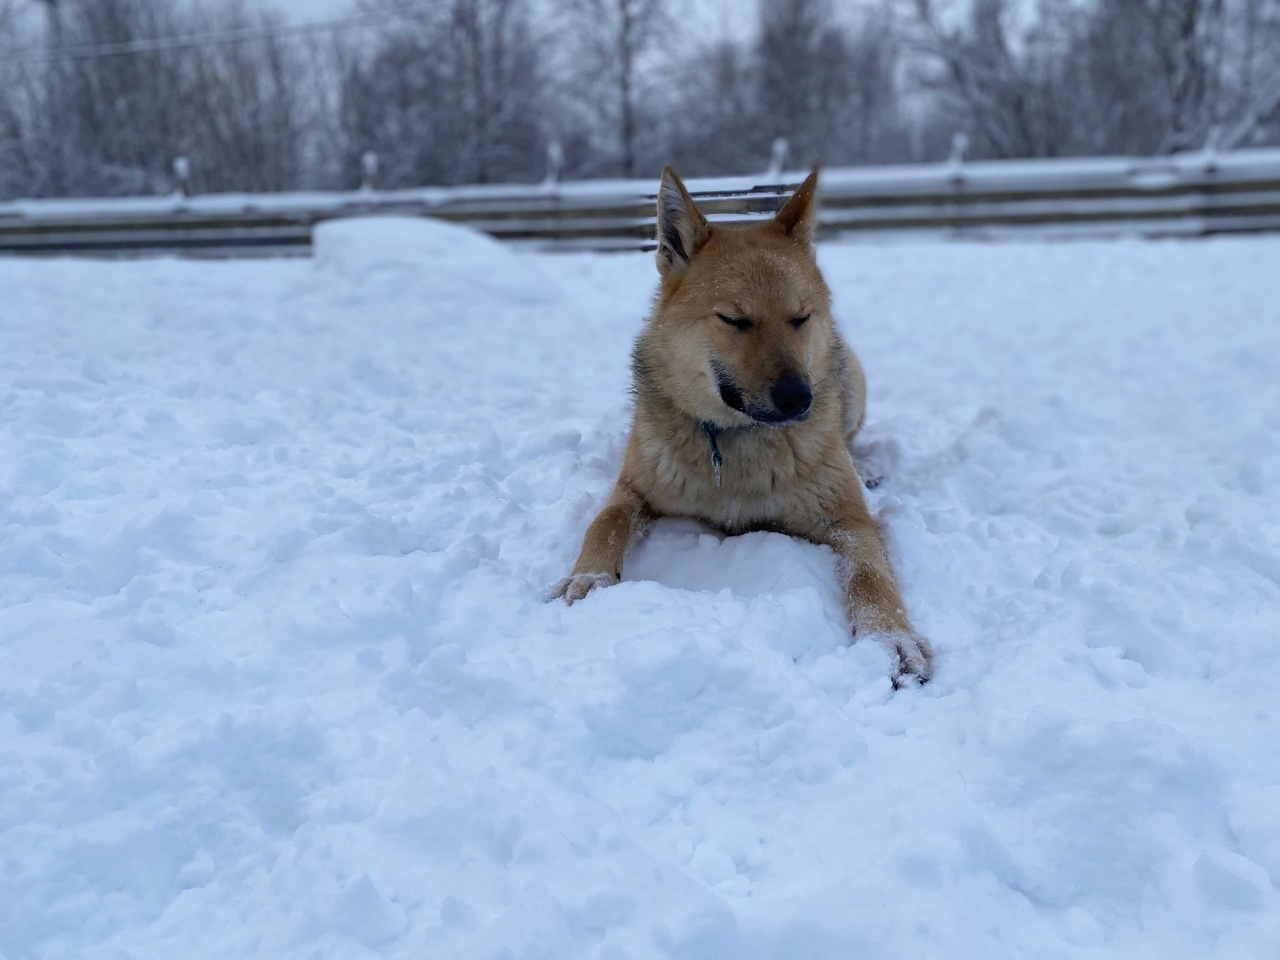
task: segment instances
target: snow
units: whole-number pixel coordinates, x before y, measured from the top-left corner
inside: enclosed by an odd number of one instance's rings
[[[453,226],[355,222],[322,228],[314,261],[0,261],[0,957],[955,958],[1263,958],[1280,954],[1280,513],[1280,237],[1184,242],[832,245],[820,251],[845,329],[870,374],[870,421],[857,451],[886,475],[868,500],[884,523],[913,617],[939,653],[933,683],[893,693],[883,648],[846,643],[831,553],[772,534],[725,539],[688,522],[664,522],[629,558],[623,582],[570,607],[542,602],[544,587],[565,574],[617,471],[626,429],[628,352],[654,287],[652,256],[519,254]]]

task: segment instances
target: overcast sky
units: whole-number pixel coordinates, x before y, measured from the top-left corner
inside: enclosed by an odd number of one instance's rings
[[[346,11],[351,5],[349,0],[276,0],[274,6],[287,12],[296,20],[309,20],[325,18],[337,13]]]
[[[680,0],[670,6],[672,10],[686,9],[691,12],[698,29],[704,31],[704,37],[739,36],[749,31],[754,25],[756,10],[755,0]],[[306,21],[326,19],[349,12],[356,6],[353,0],[253,0],[258,3],[284,11],[295,21]]]
[[[757,0],[671,0],[669,8],[688,32],[682,40],[697,42],[729,38],[743,39],[751,35],[756,26]],[[293,22],[321,21],[349,14],[359,9],[357,0],[248,0],[249,7],[255,5],[284,12]],[[877,4],[880,0],[839,0],[833,6],[838,14],[849,13],[860,7]],[[27,12],[42,23],[38,3],[32,2],[24,6],[19,4],[18,10]],[[555,0],[538,0],[548,6]],[[407,7],[414,0],[402,0]]]
[[[758,6],[756,0],[671,0],[669,9],[676,14],[678,23],[688,31],[682,40],[686,42],[699,42],[729,38],[745,39],[755,31]],[[248,0],[248,5],[282,11],[294,22],[320,21],[342,16],[358,11],[358,0]],[[876,4],[880,0],[839,0],[834,5],[837,14],[851,13],[859,7]],[[28,12],[39,23],[43,22],[38,5],[33,2],[17,9]],[[555,0],[537,0],[548,7]],[[403,0],[405,6],[410,5],[414,0]]]

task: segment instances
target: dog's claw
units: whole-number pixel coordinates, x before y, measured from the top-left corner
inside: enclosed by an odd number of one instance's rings
[[[577,601],[582,599],[595,588],[616,585],[619,581],[618,575],[610,573],[585,573],[572,575],[560,581],[551,587],[547,594],[547,601],[563,598],[570,605]]]
[[[909,682],[922,685],[928,682],[932,675],[933,650],[928,640],[916,633],[891,634],[887,639],[892,645],[898,662],[897,669],[892,679],[894,689],[900,689]]]
[[[896,660],[896,666],[891,677],[893,689],[898,690],[908,685],[922,686],[931,679],[933,666],[933,650],[928,640],[915,632],[886,632],[874,631],[861,635],[855,625],[852,631],[852,639],[855,643],[861,636],[871,636],[889,646]]]

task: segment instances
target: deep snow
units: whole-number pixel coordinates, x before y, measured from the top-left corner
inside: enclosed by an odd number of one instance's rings
[[[893,694],[882,647],[846,644],[831,553],[772,534],[724,539],[688,523],[666,522],[629,558],[624,583],[571,608],[541,601],[544,588],[565,573],[617,470],[627,423],[627,356],[656,277],[649,255],[524,256],[453,228],[385,223],[326,226],[314,262],[0,262],[0,957],[1025,958],[1268,958],[1280,955],[1280,238],[1148,243],[843,245],[821,250],[844,329],[869,371],[871,412],[859,450],[887,475],[868,499],[885,524],[912,614],[939,652],[934,683]]]

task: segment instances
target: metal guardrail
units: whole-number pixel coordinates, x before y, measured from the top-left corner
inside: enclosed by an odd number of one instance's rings
[[[821,222],[825,234],[915,234],[996,237],[1012,234],[1186,236],[1280,229],[1280,149],[1184,154],[1158,158],[1113,157],[1066,160],[951,162],[938,165],[826,169],[821,188]],[[236,194],[95,200],[47,200],[0,203],[0,253],[131,255],[159,253],[219,256],[306,254],[315,223],[334,218],[375,215],[429,216],[467,224],[504,240],[539,248],[611,250],[653,248],[655,180],[642,180],[280,194]],[[804,172],[688,181],[689,189],[712,221],[747,220],[772,215],[801,178]]]

